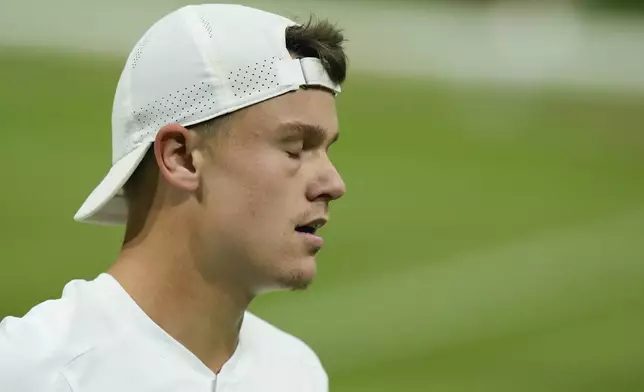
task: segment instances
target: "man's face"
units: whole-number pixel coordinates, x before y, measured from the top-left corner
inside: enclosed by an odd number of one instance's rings
[[[318,232],[312,233],[316,225],[323,224],[328,218],[328,203],[341,197],[345,191],[345,185],[328,156],[328,150],[339,134],[334,95],[321,89],[309,89],[283,95],[235,113],[224,126],[226,130],[208,142],[208,152],[202,175],[203,189],[200,216],[199,246],[206,249],[217,273],[245,284],[255,292],[272,289],[298,289],[306,287],[314,277],[316,270],[315,256],[323,244]]]

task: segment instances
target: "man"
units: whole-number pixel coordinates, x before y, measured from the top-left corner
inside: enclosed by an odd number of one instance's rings
[[[238,5],[185,6],[165,16],[150,28],[131,51],[117,85],[112,116],[113,166],[74,216],[77,221],[126,225],[123,247],[111,269],[90,281],[74,280],[65,287],[61,298],[37,305],[22,318],[8,317],[0,323],[0,391],[6,392],[251,391],[327,391],[328,377],[316,354],[306,344],[246,311],[255,296],[270,290],[304,290],[316,275],[316,255],[324,243],[316,231],[327,222],[329,203],[341,197],[346,187],[327,154],[338,133],[335,99],[347,74],[342,34],[326,22],[310,22],[300,26],[278,15]]]

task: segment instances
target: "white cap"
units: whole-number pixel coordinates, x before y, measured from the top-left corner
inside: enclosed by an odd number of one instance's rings
[[[117,85],[112,111],[112,166],[102,181],[87,198],[74,217],[76,221],[110,225],[121,225],[127,222],[127,208],[122,188],[143,158],[153,142],[158,130],[166,124],[177,123],[183,126],[193,125],[309,85],[323,86],[339,94],[341,88],[329,78],[318,58],[293,59],[285,44],[285,29],[296,23],[281,16],[245,6],[222,4],[205,4],[185,6],[165,16],[150,27],[137,43],[129,55]]]

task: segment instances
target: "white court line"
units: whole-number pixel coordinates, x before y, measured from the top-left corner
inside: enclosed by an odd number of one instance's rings
[[[396,355],[412,355],[508,333],[568,316],[601,310],[633,300],[644,303],[644,292],[638,288],[644,280],[644,210],[638,210],[594,224],[571,229],[551,231],[535,238],[500,248],[479,252],[438,263],[423,265],[398,273],[326,291],[311,291],[301,296],[285,297],[279,305],[265,307],[261,311],[287,330],[309,331],[313,344],[336,369],[345,369],[383,360],[395,360]]]

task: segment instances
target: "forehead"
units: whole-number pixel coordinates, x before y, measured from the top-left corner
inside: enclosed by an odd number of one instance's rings
[[[338,120],[334,95],[323,89],[306,89],[286,94],[260,103],[243,110],[238,119],[237,128],[241,128],[254,135],[265,135],[285,129],[285,125],[294,123],[308,125],[325,130],[329,137],[333,137],[338,131]]]

